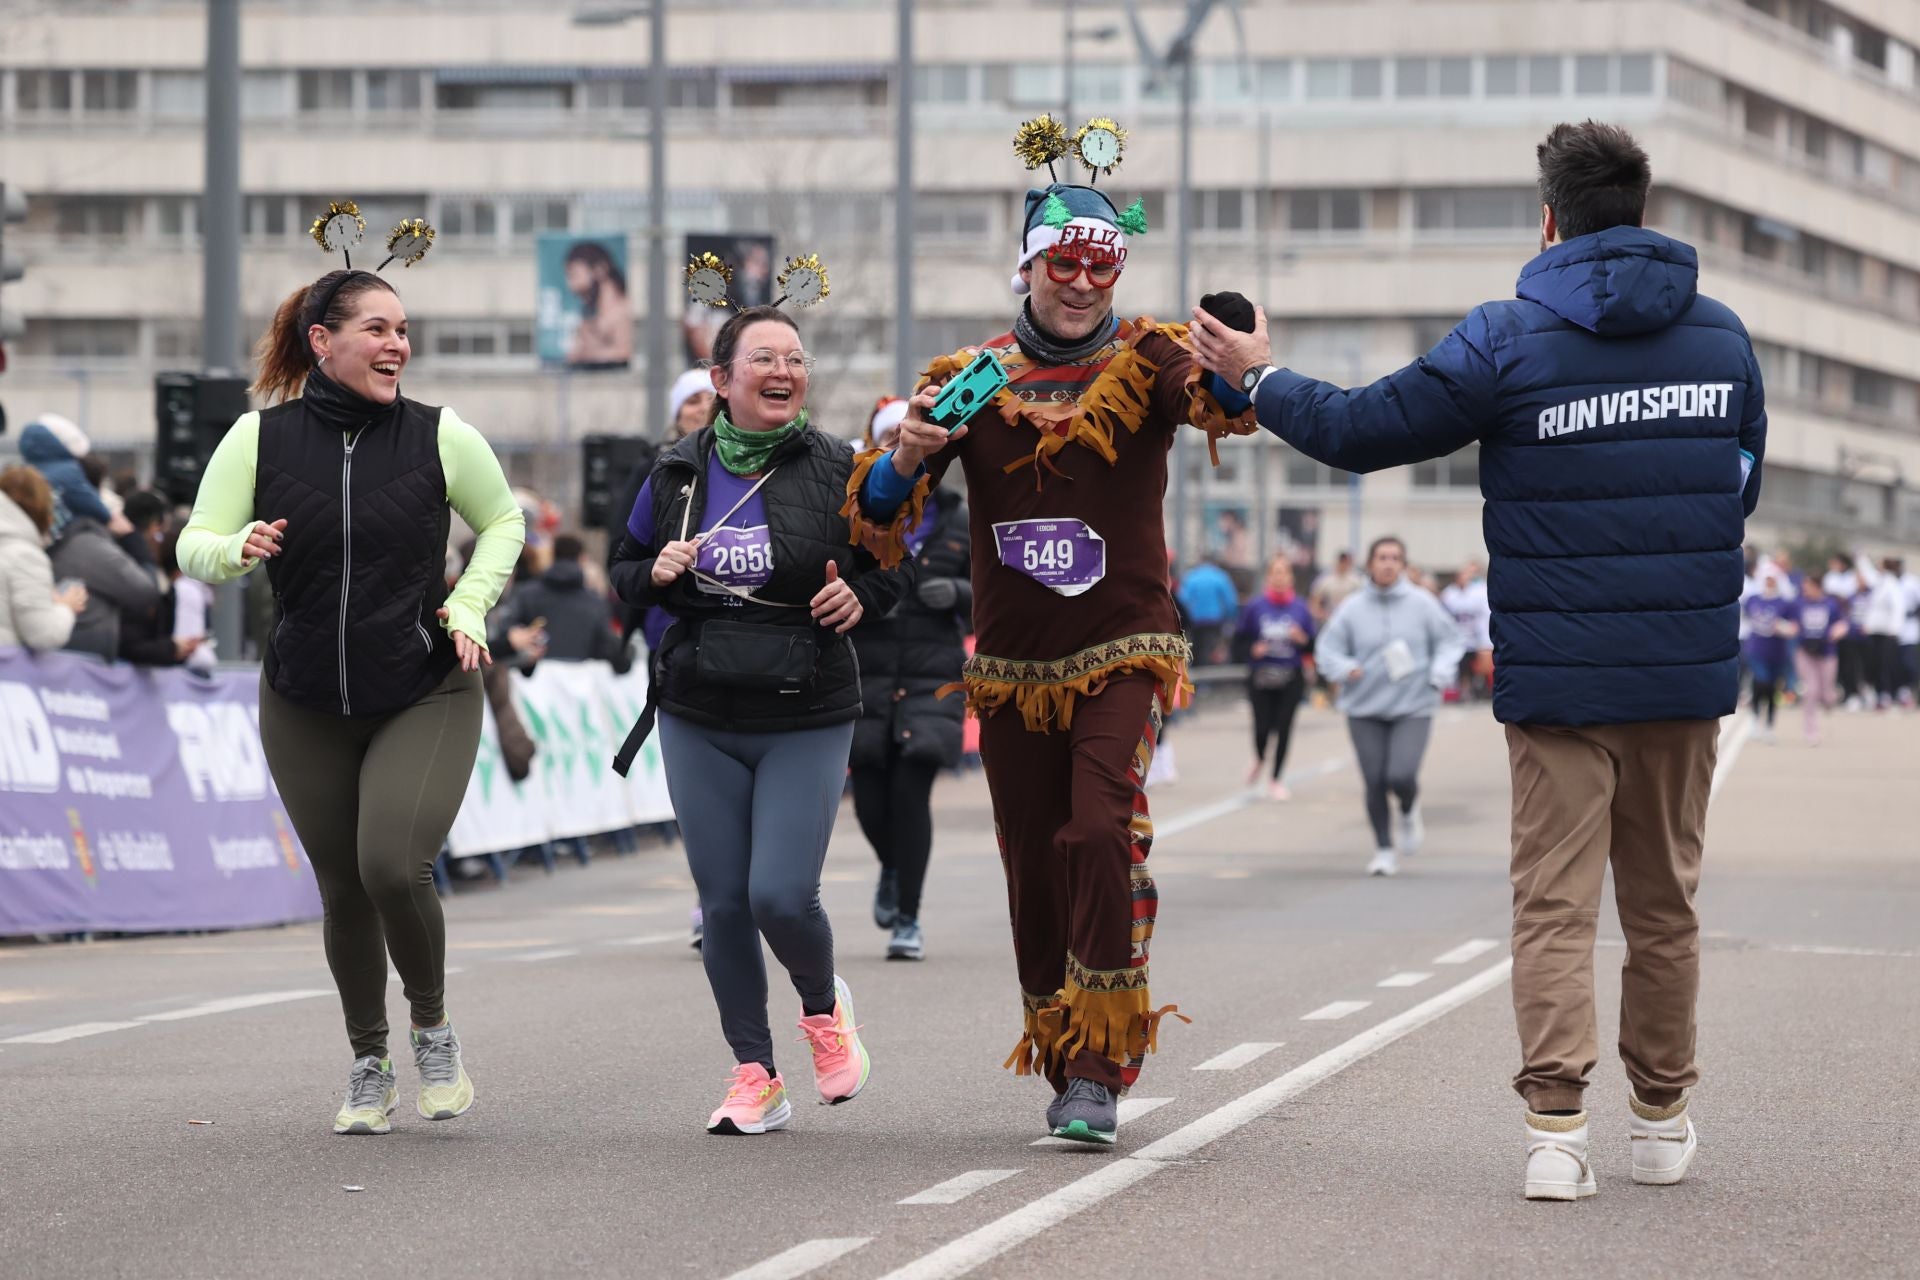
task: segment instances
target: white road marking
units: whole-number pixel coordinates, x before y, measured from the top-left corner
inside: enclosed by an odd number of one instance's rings
[[[635,947],[663,944],[676,941],[690,944],[691,934],[687,928],[677,931],[627,937],[607,940],[604,945],[612,946]]]
[[[580,954],[579,948],[568,947],[558,947],[504,957],[504,959],[524,963],[531,963],[576,956]]]
[[[0,1042],[6,1044],[54,1044],[85,1037],[138,1027],[143,1024],[137,1022],[90,1022],[12,1037]]]
[[[1266,795],[1265,786],[1259,786],[1241,791],[1213,803],[1155,820],[1155,837],[1157,841],[1170,838],[1260,802]],[[1291,786],[1300,786],[1337,771],[1347,765],[1348,761],[1344,756],[1324,760],[1303,769],[1286,771],[1282,779]]]
[[[1428,972],[1407,971],[1394,974],[1376,984],[1381,988],[1405,988],[1418,985],[1430,979],[1433,975]]]
[[[1851,957],[1886,958],[1920,958],[1920,951],[1914,950],[1865,948],[1842,946],[1794,944],[1770,944],[1763,948],[1769,952]]]
[[[815,1239],[796,1246],[750,1267],[732,1274],[727,1280],[793,1280],[839,1259],[870,1242],[872,1237]]]
[[[301,989],[254,994],[217,999],[180,1009],[142,1016],[139,1021],[144,1023],[169,1022],[289,1002],[334,995],[333,989]]]
[[[1754,722],[1752,717],[1736,713],[1734,726],[1721,734],[1718,755],[1710,784],[1709,805],[1717,795],[1726,779],[1730,774],[1744,747],[1752,735]]]
[[[1371,1001],[1335,1001],[1303,1016],[1300,1020],[1339,1020],[1370,1006]]]
[[[443,976],[452,976],[464,973],[465,969],[459,966],[449,966],[443,969]],[[402,981],[401,977],[396,970],[389,969],[388,981],[390,984]]]
[[[945,1181],[916,1194],[897,1201],[900,1205],[952,1204],[1018,1173],[1017,1169],[985,1169],[971,1171]]]
[[[1241,1044],[1195,1066],[1192,1070],[1205,1071],[1224,1071],[1238,1069],[1283,1046],[1283,1042],[1251,1042]]]
[[[1124,1125],[1174,1101],[1173,1097],[1145,1098],[1127,1097],[1120,1100],[1117,1106],[1118,1121]],[[1038,1139],[1029,1145],[1036,1146],[1068,1146],[1077,1147],[1087,1145],[1067,1139],[1049,1136]]]
[[[1167,1161],[1181,1160],[1361,1060],[1506,981],[1512,961],[1503,961],[1434,997],[1363,1032],[1263,1086],[1182,1127],[1133,1154],[1119,1158],[1061,1188],[951,1242],[888,1274],[883,1280],[950,1280],[973,1270],[1087,1208],[1151,1176]]]
[[[1466,963],[1500,946],[1498,941],[1486,939],[1473,939],[1434,958],[1432,963],[1442,965],[1453,965]]]

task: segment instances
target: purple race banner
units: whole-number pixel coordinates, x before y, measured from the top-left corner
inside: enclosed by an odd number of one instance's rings
[[[141,932],[250,927],[316,919],[321,911],[315,880],[269,775],[258,737],[258,674],[237,672],[201,677],[182,671],[105,664],[84,656],[0,648],[0,936],[87,931]]]

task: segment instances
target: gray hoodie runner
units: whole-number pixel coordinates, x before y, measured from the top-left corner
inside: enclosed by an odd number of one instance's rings
[[[1339,709],[1349,717],[1391,719],[1431,716],[1440,698],[1440,690],[1454,680],[1464,651],[1458,628],[1436,597],[1402,577],[1384,591],[1369,580],[1337,608],[1316,641],[1315,658],[1323,678],[1339,689]],[[1349,684],[1345,678],[1356,665],[1365,672],[1359,681]],[[1388,652],[1398,642],[1404,645],[1404,657],[1399,649]],[[1393,669],[1402,669],[1399,679],[1394,678]]]

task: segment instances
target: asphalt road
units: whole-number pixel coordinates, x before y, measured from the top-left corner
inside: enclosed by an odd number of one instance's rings
[[[1523,1201],[1521,1106],[1506,1085],[1517,1060],[1505,979],[1507,779],[1501,730],[1477,709],[1442,714],[1425,774],[1428,847],[1392,882],[1360,875],[1370,849],[1342,725],[1328,712],[1306,712],[1295,743],[1293,803],[1247,802],[1244,712],[1228,707],[1185,721],[1173,733],[1181,780],[1153,794],[1163,915],[1155,941],[1155,992],[1195,1018],[1168,1025],[1127,1110],[1117,1151],[1037,1145],[1045,1087],[999,1069],[1020,1031],[1001,880],[980,776],[942,779],[924,964],[889,963],[867,915],[874,866],[848,810],[829,858],[826,898],[875,1065],[868,1091],[841,1108],[813,1107],[804,1049],[776,1040],[797,1106],[790,1130],[760,1139],[715,1139],[702,1132],[730,1066],[699,963],[683,941],[691,886],[677,846],[516,875],[507,889],[464,885],[449,904],[451,1007],[480,1099],[462,1120],[430,1125],[412,1113],[410,1060],[391,1136],[347,1139],[329,1132],[349,1058],[315,927],[0,951],[0,1276],[829,1276],[1879,1276],[1920,1273],[1920,815],[1914,782],[1920,717],[1839,716],[1824,747],[1761,745],[1730,721],[1708,836],[1697,1164],[1680,1188],[1638,1188],[1628,1178],[1625,1083],[1605,1053],[1591,1095],[1600,1196],[1568,1206]],[[1600,968],[1601,1042],[1616,1026],[1618,931],[1606,920]],[[776,984],[776,1035],[796,1002]]]

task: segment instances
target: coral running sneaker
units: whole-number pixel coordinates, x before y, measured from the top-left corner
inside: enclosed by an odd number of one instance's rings
[[[720,1135],[756,1135],[786,1127],[791,1117],[791,1110],[782,1079],[777,1075],[770,1075],[760,1063],[745,1063],[735,1067],[723,1105],[710,1116],[707,1128],[708,1133]]]
[[[412,1047],[421,1082],[417,1103],[418,1114],[429,1120],[444,1120],[458,1117],[471,1108],[475,1099],[474,1087],[463,1066],[460,1046],[449,1021],[435,1028],[411,1030]]]
[[[870,1058],[858,1035],[860,1028],[855,1021],[850,991],[844,980],[835,976],[836,1003],[831,1014],[803,1016],[798,1025],[812,1054],[817,1087],[823,1104],[834,1105],[850,1100],[864,1087],[870,1073]]]
[[[391,1060],[368,1056],[356,1060],[351,1069],[347,1094],[334,1122],[334,1133],[344,1135],[384,1135],[392,1130],[389,1116],[397,1104],[397,1088]]]

